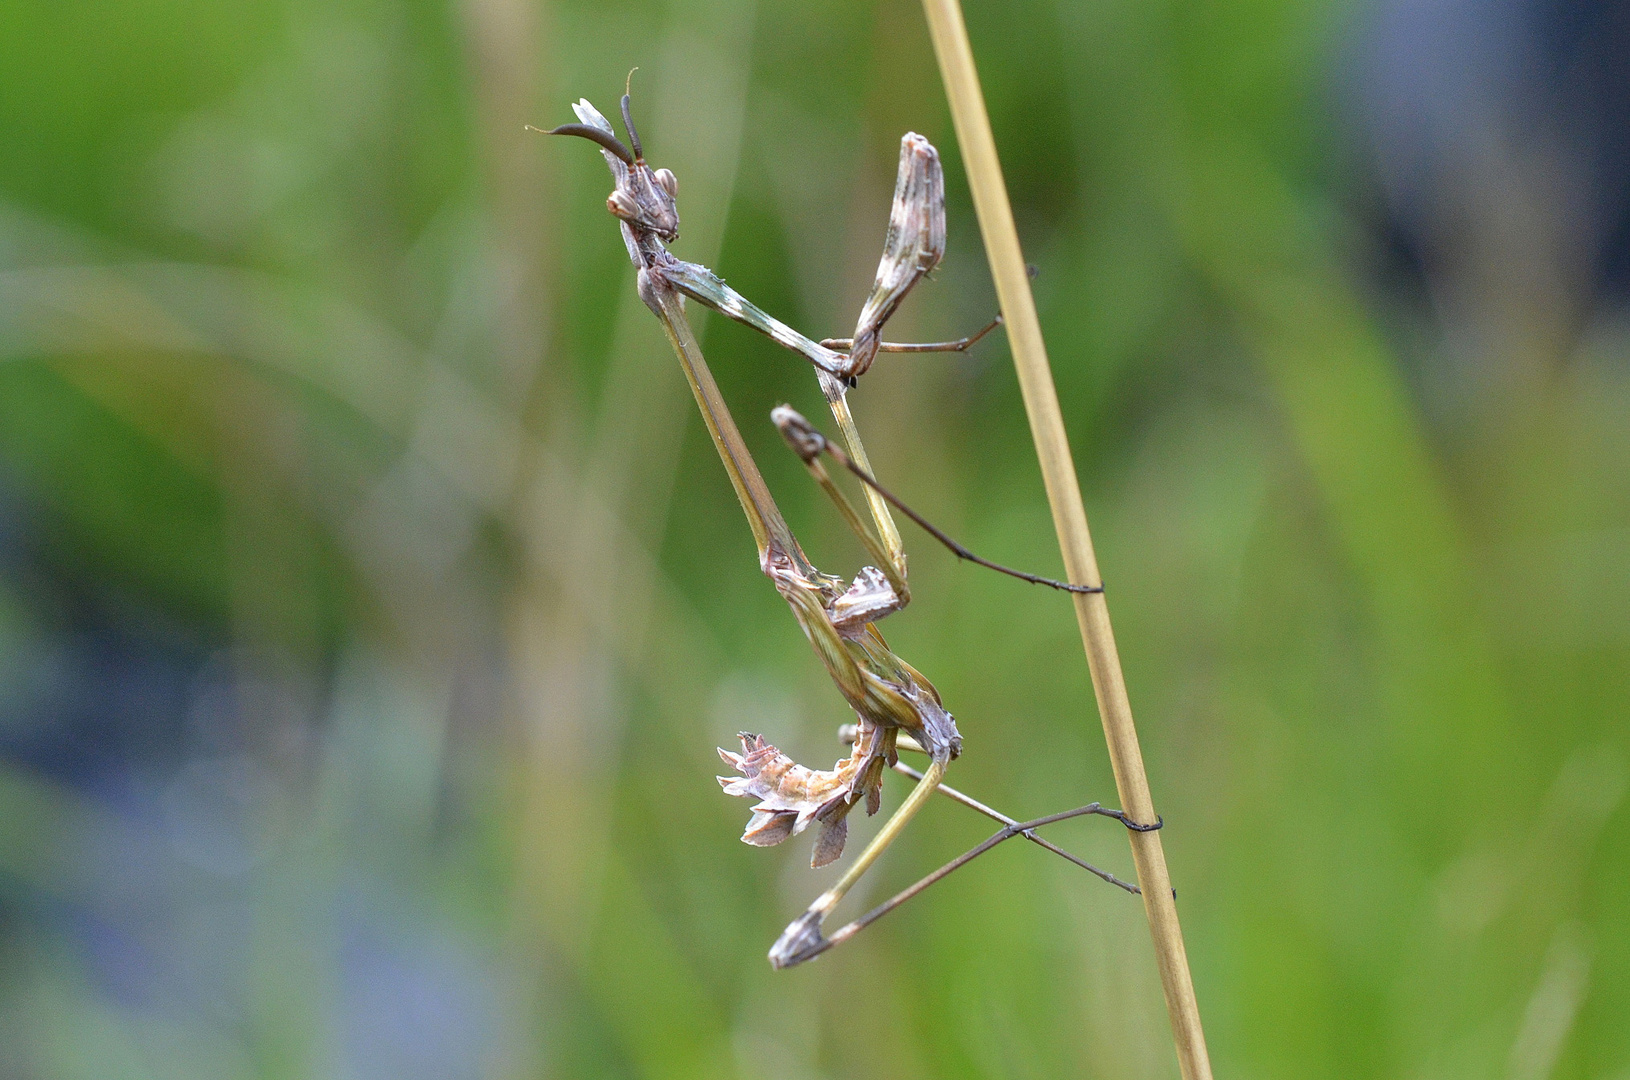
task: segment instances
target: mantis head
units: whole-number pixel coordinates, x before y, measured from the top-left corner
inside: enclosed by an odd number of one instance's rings
[[[600,146],[614,177],[615,187],[607,201],[608,210],[636,230],[653,233],[669,244],[678,238],[679,220],[676,203],[677,181],[673,173],[665,168],[653,170],[647,165],[631,115],[629,94],[625,93],[620,104],[632,149],[618,139],[612,126],[586,99],[580,99],[572,108],[582,123],[563,125],[544,133],[584,137]]]

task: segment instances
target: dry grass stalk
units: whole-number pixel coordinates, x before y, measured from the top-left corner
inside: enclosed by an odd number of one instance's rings
[[[964,161],[1060,543],[1070,582],[1097,585],[1100,580],[1084,509],[1025,266],[963,17],[958,0],[924,0],[924,6]],[[1128,832],[1156,952],[1183,1080],[1210,1080],[1212,1073],[1159,831]],[[1074,594],[1075,607],[1122,806],[1136,821],[1154,822],[1156,818],[1104,594]]]

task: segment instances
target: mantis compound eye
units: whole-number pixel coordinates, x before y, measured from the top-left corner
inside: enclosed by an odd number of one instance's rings
[[[613,190],[607,199],[608,210],[616,217],[626,220],[633,220],[638,214],[638,207],[633,197],[620,188]]]
[[[672,199],[677,199],[677,179],[673,172],[665,168],[659,168],[653,174],[654,182]]]

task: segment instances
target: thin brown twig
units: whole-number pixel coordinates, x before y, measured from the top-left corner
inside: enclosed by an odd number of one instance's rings
[[[969,39],[958,0],[924,0],[924,9],[950,107],[995,285],[1069,579],[1096,584],[1100,579],[1072,457]],[[1209,1057],[1159,832],[1132,832],[1130,842],[1152,935],[1182,1080],[1211,1080]],[[1156,816],[1104,596],[1100,593],[1073,597],[1122,807],[1140,821],[1154,820]]]

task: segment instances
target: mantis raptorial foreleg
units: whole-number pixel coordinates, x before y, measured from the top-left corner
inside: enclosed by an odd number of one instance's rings
[[[865,302],[852,338],[817,343],[755,306],[706,267],[674,259],[659,272],[674,288],[732,319],[756,329],[784,347],[806,357],[817,369],[850,387],[869,368],[877,352],[883,351],[882,328],[909,292],[942,259],[945,242],[943,176],[937,150],[921,135],[907,133],[902,139],[900,163],[884,249],[871,293]],[[920,345],[889,344],[887,352],[961,351],[995,327],[994,323],[963,341]],[[582,134],[574,124],[571,134]]]
[[[824,394],[852,457],[868,473],[872,466],[847,404],[846,394],[880,350],[903,352],[964,351],[1000,323],[1000,317],[975,334],[958,341],[912,345],[881,342],[882,327],[908,293],[942,259],[945,241],[943,175],[937,150],[919,134],[907,133],[902,139],[899,166],[885,242],[874,283],[851,338],[817,343],[761,310],[703,266],[670,259],[658,271],[671,286],[707,306],[770,337],[776,343],[807,358],[816,367]],[[888,559],[904,567],[904,551],[884,498],[868,489],[866,499]]]
[[[719,752],[740,776],[719,778],[727,793],[758,799],[742,840],[757,845],[775,844],[817,822],[821,826],[811,862],[818,867],[842,854],[849,811],[864,800],[869,814],[880,808],[882,771],[898,766],[896,747],[903,737],[930,757],[916,787],[837,882],[788,927],[769,954],[778,968],[801,962],[831,946],[820,924],[938,788],[949,762],[961,752],[961,736],[930,681],[890,650],[874,623],[909,602],[905,555],[889,506],[898,508],[961,556],[1028,580],[1075,591],[1098,591],[1012,570],[973,555],[877,484],[845,397],[879,351],[961,351],[995,327],[995,323],[961,341],[900,346],[881,342],[882,327],[914,284],[938,263],[944,248],[943,182],[937,152],[921,135],[905,135],[890,222],[878,274],[852,338],[818,344],[753,306],[705,267],[679,261],[665,247],[678,237],[677,182],[671,172],[646,165],[625,94],[621,107],[632,150],[586,99],[573,106],[580,122],[551,132],[585,137],[599,145],[615,182],[606,206],[620,221],[624,242],[637,271],[639,295],[663,324],[754,535],[762,569],[784,598],[858,721],[849,757],[825,771],[801,767],[756,735],[742,734],[742,753]],[[773,500],[712,378],[683,309],[686,296],[765,333],[812,362],[848,449],[840,450],[789,408],[776,410],[775,421],[878,565],[863,568],[851,584],[817,570],[804,554]],[[864,524],[819,460],[825,454],[862,480],[876,535]],[[939,876],[1010,835],[1033,835],[1034,826],[1101,809],[1093,807],[1021,825],[1004,818],[1004,832],[940,872]],[[884,909],[839,932],[846,937]],[[932,882],[925,879],[897,901]]]

